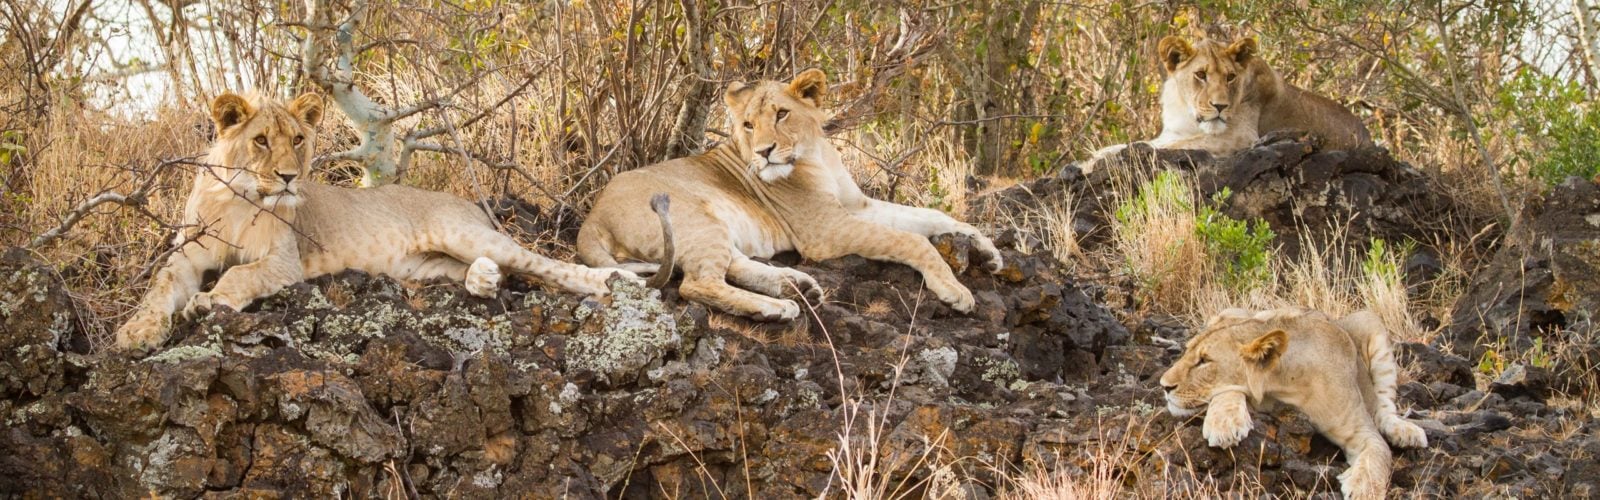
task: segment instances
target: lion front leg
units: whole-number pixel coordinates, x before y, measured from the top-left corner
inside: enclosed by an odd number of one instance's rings
[[[235,310],[243,309],[256,299],[276,292],[303,279],[303,271],[297,254],[272,253],[255,262],[230,268],[222,275],[217,284],[210,292],[195,293],[184,310],[184,316],[191,318],[209,311],[219,306],[226,306]]]
[[[847,215],[828,225],[828,237],[808,241],[799,251],[808,258],[823,260],[853,254],[869,259],[905,264],[919,271],[929,289],[943,302],[960,312],[971,312],[975,304],[972,293],[958,281],[952,271],[925,236],[869,222]]]
[[[214,260],[207,250],[194,243],[190,243],[181,250],[171,255],[164,266],[153,276],[150,286],[136,311],[131,318],[117,329],[115,347],[125,350],[149,348],[165,340],[171,325],[171,315],[199,290],[203,273],[214,267]]]
[[[1387,491],[1391,474],[1392,452],[1366,409],[1359,402],[1359,394],[1354,394],[1346,397],[1358,403],[1351,405],[1332,404],[1321,407],[1309,406],[1302,409],[1322,435],[1342,449],[1350,467],[1339,476],[1342,492],[1347,499],[1383,499]],[[1333,401],[1341,400],[1336,393],[1324,396]]]
[[[1003,261],[1000,253],[992,241],[974,226],[957,220],[942,212],[932,209],[906,206],[878,200],[870,200],[865,208],[856,211],[851,214],[866,221],[928,237],[944,234],[961,234],[973,239],[986,264],[986,270],[992,273],[998,273],[1003,267]]]
[[[1229,391],[1218,395],[1212,398],[1208,405],[1202,431],[1210,446],[1228,448],[1238,444],[1253,429],[1253,421],[1250,415],[1246,396],[1243,392]]]

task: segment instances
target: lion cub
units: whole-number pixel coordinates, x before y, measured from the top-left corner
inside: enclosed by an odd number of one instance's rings
[[[793,249],[808,259],[828,259],[852,254],[909,265],[919,271],[935,296],[963,313],[974,308],[974,296],[957,279],[927,238],[936,234],[957,233],[973,237],[991,272],[1002,269],[1000,253],[976,228],[934,210],[910,207],[865,197],[823,132],[825,80],[823,72],[812,68],[788,82],[763,81],[748,85],[733,83],[725,93],[730,140],[706,152],[622,173],[602,190],[578,237],[578,254],[588,266],[616,267],[619,260],[662,261],[672,246],[678,251],[675,263],[686,275],[679,291],[686,298],[729,313],[764,320],[792,320],[801,312],[795,301],[778,298],[794,285],[815,302],[823,296],[814,278],[794,269],[767,265],[751,259]],[[670,219],[676,236],[667,246],[648,202],[657,192],[671,197]],[[671,265],[661,269],[648,264],[631,269],[671,273]]]
[[[495,228],[489,216],[475,204],[452,195],[395,185],[366,189],[350,189],[318,184],[307,179],[317,125],[324,111],[322,98],[310,93],[284,104],[263,96],[244,97],[226,92],[210,104],[218,136],[205,161],[209,165],[198,170],[182,217],[187,229],[175,241],[182,246],[154,276],[140,308],[117,332],[116,345],[122,349],[147,348],[165,340],[174,310],[190,316],[217,306],[244,308],[256,299],[307,278],[352,269],[404,279],[443,277],[463,280],[472,294],[491,297],[498,289],[501,265],[573,292],[607,294],[606,279],[616,271],[637,280],[627,271],[593,269],[548,259],[527,250]],[[212,290],[200,292],[203,272],[226,268]]]
[[[1398,416],[1394,400],[1398,368],[1391,351],[1387,330],[1376,314],[1364,310],[1334,321],[1317,312],[1300,309],[1279,309],[1254,313],[1241,309],[1227,309],[1209,320],[1205,329],[1187,342],[1183,356],[1161,377],[1169,412],[1182,418],[1206,409],[1203,433],[1211,446],[1233,447],[1253,428],[1248,406],[1283,402],[1304,412],[1319,432],[1343,449],[1351,468],[1339,476],[1345,497],[1365,499],[1382,498],[1388,487],[1392,457],[1388,442],[1407,448],[1427,447],[1427,438],[1422,428]]]
[[[1372,146],[1372,140],[1361,120],[1337,102],[1284,82],[1274,70],[1257,55],[1258,46],[1255,38],[1242,38],[1229,43],[1206,37],[1194,43],[1176,35],[1163,38],[1158,45],[1157,55],[1167,75],[1161,88],[1162,132],[1148,143],[1158,149],[1198,149],[1221,155],[1229,154],[1252,145],[1260,135],[1281,130],[1300,130],[1320,136],[1328,148],[1341,150]],[[1120,151],[1126,144],[1103,148],[1093,156],[1096,160]]]

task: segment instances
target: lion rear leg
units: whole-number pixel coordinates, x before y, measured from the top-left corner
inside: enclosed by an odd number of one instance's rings
[[[777,267],[755,261],[741,255],[735,255],[727,271],[727,277],[734,284],[742,288],[773,297],[786,297],[797,292],[812,304],[820,304],[824,298],[824,291],[814,278],[803,272],[791,268]]]

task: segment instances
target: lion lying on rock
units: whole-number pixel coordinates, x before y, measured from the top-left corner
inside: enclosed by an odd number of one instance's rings
[[[1374,145],[1361,120],[1337,102],[1287,83],[1257,54],[1258,47],[1255,38],[1242,38],[1227,44],[1207,37],[1193,44],[1179,36],[1167,36],[1159,42],[1157,54],[1167,75],[1161,88],[1162,132],[1148,143],[1154,148],[1204,150],[1216,155],[1226,155],[1248,147],[1261,136],[1274,131],[1305,131],[1320,137],[1328,149],[1351,149]],[[1121,151],[1127,145],[1116,145],[1099,150],[1085,166],[1090,169],[1101,159]]]
[[[490,217],[477,205],[452,195],[393,185],[364,190],[318,184],[307,179],[317,125],[324,111],[322,98],[310,93],[284,104],[263,96],[244,97],[227,92],[212,101],[211,112],[218,136],[196,177],[184,210],[185,229],[176,239],[181,247],[156,274],[137,312],[117,331],[116,346],[123,349],[147,348],[165,340],[175,310],[190,316],[220,305],[238,309],[301,280],[351,269],[408,280],[444,277],[463,280],[469,292],[483,297],[497,293],[501,266],[577,293],[608,294],[607,279],[615,272],[637,280],[629,271],[594,269],[549,259],[527,250],[495,228]],[[199,291],[204,272],[225,269],[211,291]]]
[[[726,143],[703,153],[619,174],[602,190],[578,237],[578,254],[586,264],[599,267],[626,266],[640,272],[672,273],[673,266],[629,265],[629,260],[672,261],[670,249],[677,248],[676,267],[684,271],[681,296],[726,312],[761,320],[792,320],[801,313],[796,301],[781,298],[796,289],[813,301],[822,300],[822,291],[813,278],[792,268],[771,266],[751,258],[769,258],[779,252],[794,250],[806,258],[821,260],[850,255],[905,264],[919,271],[930,291],[957,311],[971,312],[975,301],[929,241],[929,236],[954,232],[972,237],[992,273],[1001,271],[1001,256],[992,242],[975,228],[936,210],[906,206],[869,198],[861,191],[821,128],[828,117],[821,106],[827,84],[822,70],[804,71],[789,82],[763,81],[747,85],[735,82],[725,93],[730,137]],[[664,241],[657,214],[651,214],[649,199],[660,192],[671,196],[672,241]]]
[[[1159,380],[1166,392],[1169,413],[1182,418],[1206,410],[1203,433],[1211,446],[1233,447],[1253,429],[1248,407],[1285,403],[1304,412],[1320,433],[1342,448],[1351,467],[1339,477],[1346,498],[1370,499],[1383,498],[1388,486],[1392,459],[1389,443],[1406,448],[1427,447],[1427,437],[1420,427],[1398,416],[1395,403],[1397,369],[1386,329],[1376,314],[1364,310],[1334,321],[1317,312],[1299,309],[1279,309],[1252,313],[1242,309],[1227,309],[1209,320],[1206,328],[1188,341],[1182,356]]]

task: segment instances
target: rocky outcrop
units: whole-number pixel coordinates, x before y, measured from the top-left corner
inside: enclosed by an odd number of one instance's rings
[[[1201,198],[1210,200],[1226,190],[1229,194],[1219,208],[1235,220],[1264,220],[1278,236],[1277,242],[1288,255],[1299,255],[1298,249],[1308,242],[1322,245],[1334,240],[1364,248],[1370,238],[1430,243],[1452,234],[1476,234],[1492,221],[1468,210],[1444,194],[1426,175],[1377,148],[1354,150],[1323,150],[1317,137],[1295,133],[1275,133],[1261,139],[1257,145],[1230,156],[1215,157],[1203,151],[1153,149],[1139,142],[1096,163],[1092,172],[1086,175],[1076,166],[1067,166],[1057,176],[1035,180],[1009,189],[978,203],[980,213],[1023,213],[1042,204],[1073,200],[1075,229],[1088,247],[1108,242],[1105,216],[1115,210],[1117,184],[1149,178],[1159,171],[1181,172],[1194,183]]]
[[[455,283],[409,285],[352,272],[292,286],[244,312],[224,310],[176,326],[173,340],[148,358],[72,353],[64,340],[77,334],[71,306],[53,273],[17,252],[4,260],[7,342],[1,415],[10,423],[0,443],[0,492],[71,496],[182,496],[483,495],[514,492],[542,496],[705,491],[707,476],[763,497],[816,496],[830,488],[829,452],[837,447],[846,402],[872,405],[908,447],[921,446],[924,430],[961,430],[962,450],[1014,458],[1029,424],[1009,411],[989,412],[1027,398],[1030,382],[1089,378],[1096,359],[1128,340],[1128,331],[1068,279],[1037,258],[1010,253],[1011,265],[1001,276],[967,273],[989,314],[963,316],[917,294],[916,275],[904,267],[851,258],[805,267],[833,291],[836,301],[819,307],[809,324],[760,325],[709,316],[703,308],[663,302],[657,292],[618,280],[605,300],[582,300],[518,286],[491,300],[470,297]],[[937,245],[952,262],[966,262],[968,241],[945,238]]]
[[[1015,488],[1016,477],[1058,472],[1073,481],[1144,495],[1217,494],[1308,496],[1335,493],[1345,460],[1294,410],[1255,413],[1256,429],[1236,448],[1206,447],[1198,419],[1168,416],[1157,381],[1191,332],[1180,323],[1132,316],[1115,305],[1129,293],[1115,284],[1081,282],[1048,257],[1023,254],[1030,234],[1016,230],[999,238],[1008,266],[996,276],[971,268],[968,240],[938,237],[934,244],[976,294],[977,313],[957,315],[922,291],[917,273],[904,266],[847,258],[818,263],[779,259],[814,275],[831,296],[794,324],[757,324],[713,314],[678,297],[618,281],[603,301],[546,292],[515,280],[495,299],[472,298],[455,282],[407,283],[350,272],[292,286],[242,312],[223,310],[178,325],[171,341],[147,358],[89,351],[72,301],[53,272],[20,251],[5,252],[0,268],[0,495],[51,497],[490,497],[673,497],[808,498],[842,496],[848,480],[866,478],[910,494],[954,485],[974,499]],[[1599,489],[1597,424],[1582,406],[1557,401],[1564,375],[1534,364],[1512,365],[1495,380],[1479,381],[1477,360],[1421,343],[1396,346],[1405,377],[1399,406],[1429,432],[1429,449],[1397,450],[1392,494],[1593,498]],[[1271,196],[1320,196],[1322,217],[1339,218],[1360,199],[1393,200],[1409,174],[1362,165],[1361,156],[1321,156],[1289,143],[1273,143],[1231,160],[1160,151],[1201,178],[1218,164],[1260,171],[1248,176],[1212,176],[1235,192],[1236,211],[1289,211]],[[975,202],[992,210],[1032,210],[1064,193],[1077,197],[1074,216],[1092,243],[1099,213],[1098,173],[1037,181]],[[1397,212],[1371,211],[1370,231],[1403,234]],[[1582,244],[1555,238],[1553,266],[1567,266]],[[1330,164],[1324,176],[1289,174]],[[561,234],[564,223],[534,227]],[[1583,283],[1581,275],[1551,283]]]
[[[1600,185],[1587,179],[1572,178],[1552,190],[1542,204],[1535,204],[1520,217],[1525,229],[1512,236],[1481,273],[1476,273],[1466,292],[1456,305],[1446,336],[1441,337],[1455,353],[1474,359],[1481,359],[1487,351],[1497,351],[1501,357],[1523,357],[1532,351],[1535,356],[1566,361],[1559,383],[1564,387],[1577,384],[1600,365],[1600,278]],[[1571,346],[1559,353],[1552,348],[1556,345]]]

